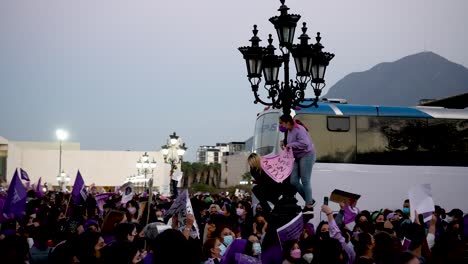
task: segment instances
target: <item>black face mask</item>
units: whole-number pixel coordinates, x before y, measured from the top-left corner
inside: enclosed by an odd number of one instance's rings
[[[375,225],[375,229],[378,230],[383,230],[384,228],[384,222],[377,222]]]
[[[256,228],[258,232],[261,232],[265,224],[263,222],[261,223],[257,223]]]
[[[329,232],[321,232],[320,231],[319,236],[322,240],[330,239],[330,235]]]
[[[396,221],[391,221],[392,224],[394,229],[396,230],[400,228],[402,221],[403,220],[394,220]]]

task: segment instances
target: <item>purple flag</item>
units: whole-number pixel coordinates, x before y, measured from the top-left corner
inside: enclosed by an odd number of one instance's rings
[[[71,194],[74,200],[74,204],[78,204],[82,201],[86,201],[87,195],[86,187],[84,183],[84,181],[81,175],[79,170],[78,170],[76,179],[74,184],[73,189]]]
[[[101,193],[103,194],[99,194],[95,195],[95,198],[96,202],[101,214],[103,213],[103,206],[108,199],[114,195],[114,193]]]
[[[344,224],[348,224],[354,222],[356,215],[360,213],[360,210],[356,207],[352,207],[348,205],[347,204],[344,208]]]
[[[29,176],[26,171],[21,168],[20,167],[21,179],[29,182],[30,180]]]
[[[304,229],[303,217],[302,213],[299,213],[296,217],[286,224],[277,229],[278,238],[281,246],[283,245],[285,241],[298,239],[303,231]]]
[[[235,262],[235,254],[244,252],[246,247],[247,241],[246,239],[234,239],[233,241],[228,247],[220,262],[222,264],[234,264]]]
[[[44,195],[44,193],[41,187],[41,180],[42,178],[40,177],[37,184],[36,188],[35,192],[36,190],[36,195],[38,198],[42,198]]]
[[[18,175],[17,169],[15,173],[10,184],[5,202],[3,209],[2,216],[5,217],[10,218],[11,215],[14,215],[20,218],[22,218],[25,211],[26,205],[26,190],[23,185]]]
[[[4,211],[3,210],[4,205],[5,203],[6,197],[0,196],[0,212]]]

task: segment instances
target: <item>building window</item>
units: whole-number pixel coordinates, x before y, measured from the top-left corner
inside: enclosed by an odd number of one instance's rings
[[[340,132],[348,132],[350,129],[350,118],[348,117],[327,117],[327,127],[329,131]]]

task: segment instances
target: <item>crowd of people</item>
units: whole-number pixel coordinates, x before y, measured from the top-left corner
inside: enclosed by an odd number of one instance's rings
[[[43,263],[62,264],[75,263],[108,264],[149,263],[160,264],[172,263],[205,264],[257,263],[276,264],[423,264],[468,263],[468,217],[459,209],[453,209],[447,212],[437,205],[429,222],[424,221],[428,216],[412,211],[408,200],[404,201],[402,208],[381,209],[377,211],[359,210],[354,199],[339,201],[340,211],[334,212],[326,203],[314,212],[315,201],[312,197],[312,169],[316,158],[315,148],[306,127],[288,115],[279,118],[280,130],[285,133],[285,139],[282,143],[284,150],[293,152],[292,171],[283,182],[274,181],[262,167],[260,155],[252,154],[247,161],[256,185],[251,189],[259,203],[253,203],[251,196],[201,193],[177,193],[176,182],[172,181],[174,192],[173,199],[160,195],[135,195],[127,200],[132,193],[129,186],[125,192],[111,194],[104,200],[97,200],[97,194],[82,192],[84,184],[70,193],[49,191],[45,195],[31,188],[27,193],[26,211],[18,215],[3,215],[0,231],[0,263]],[[312,218],[320,213],[327,218],[315,227]],[[296,192],[305,200],[303,208],[297,205]],[[287,236],[280,236],[277,231],[287,229]],[[13,198],[17,193],[12,190],[9,201],[18,200]]]
[[[98,206],[91,192],[84,203],[72,206],[67,193],[49,191],[45,196],[38,198],[34,190],[28,190],[27,195],[27,205],[24,217],[7,219],[1,223],[0,246],[0,263],[195,263],[305,263],[467,263],[466,247],[468,241],[467,218],[460,209],[454,209],[446,213],[443,208],[437,207],[429,223],[424,223],[421,216],[409,221],[409,204],[405,203],[403,209],[354,212],[353,219],[349,219],[348,211],[354,209],[351,205],[340,203],[340,212],[335,212],[327,205],[321,205],[321,213],[328,218],[315,228],[309,218],[304,218],[304,229],[298,239],[286,241],[280,245],[282,252],[273,252],[265,234],[276,231],[268,225],[273,216],[271,208],[263,208],[261,203],[253,205],[250,196],[240,197],[221,194],[196,193],[190,196],[194,214],[188,214],[183,226],[179,226],[176,216],[166,215],[174,201],[164,196],[156,195],[149,205],[147,195],[137,195],[125,204],[121,204],[121,198],[118,193],[107,199],[102,207]],[[240,241],[246,242],[234,252],[241,253],[245,260],[224,259],[232,243],[239,245]],[[191,236],[195,223],[198,227],[199,236]]]

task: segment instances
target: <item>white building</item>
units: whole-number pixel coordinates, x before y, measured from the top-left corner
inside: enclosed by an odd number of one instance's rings
[[[197,161],[206,164],[215,163],[219,164],[223,162],[223,157],[231,155],[245,151],[245,142],[231,142],[229,143],[217,143],[216,146],[200,146],[197,150]]]
[[[145,151],[110,151],[80,150],[80,143],[68,142],[62,142],[62,168],[70,177],[70,181],[67,185],[69,190],[73,185],[78,169],[84,179],[86,185],[94,184],[97,186],[104,186],[113,191],[115,186],[121,186],[129,176],[137,174],[136,163]],[[0,179],[4,181],[10,182],[16,168],[23,168],[29,175],[32,183],[36,183],[41,176],[42,178],[42,183],[47,183],[49,187],[58,185],[57,179],[59,164],[59,142],[20,142],[10,141],[0,136]],[[163,156],[160,152],[152,151],[146,151],[152,160],[153,156],[156,162],[156,167],[153,172],[153,185],[156,190],[168,190],[170,179],[170,165],[164,162]]]

